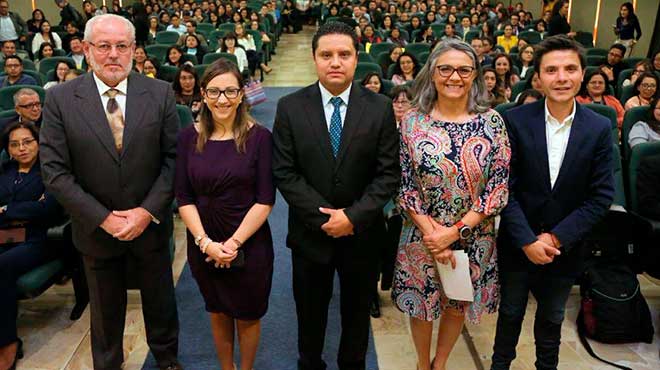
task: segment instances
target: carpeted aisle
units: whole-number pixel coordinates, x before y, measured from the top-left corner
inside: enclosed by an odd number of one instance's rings
[[[262,334],[260,346],[254,370],[295,370],[297,357],[297,327],[295,309],[291,286],[291,268],[290,251],[285,246],[287,227],[287,205],[278,193],[277,201],[269,220],[274,239],[275,261],[273,283],[269,310],[262,322]],[[180,322],[180,361],[187,370],[204,370],[219,369],[210,329],[208,316],[204,309],[204,303],[187,265],[177,284],[176,291]],[[339,308],[339,291],[336,279],[333,298],[330,305],[329,320],[326,337],[325,358],[329,370],[337,369],[336,360],[340,331]],[[275,113],[277,100],[281,97],[294,91],[298,88],[266,88],[268,101],[254,108],[252,113],[259,123],[271,129]],[[378,370],[377,358],[371,337],[367,359],[367,370]],[[143,369],[157,369],[154,359],[150,354]]]

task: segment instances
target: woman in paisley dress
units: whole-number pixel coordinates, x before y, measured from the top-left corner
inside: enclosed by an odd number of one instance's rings
[[[416,80],[413,107],[401,121],[401,159],[402,175],[398,203],[404,217],[397,258],[392,296],[396,306],[410,317],[413,340],[417,351],[419,370],[444,370],[449,355],[460,333],[466,316],[470,322],[478,323],[482,314],[496,311],[499,297],[495,242],[494,217],[507,203],[510,150],[505,124],[499,114],[489,108],[488,94],[476,53],[468,44],[455,40],[444,40],[434,49]],[[456,301],[448,298],[443,292],[435,262],[455,265],[453,250],[464,249],[468,256],[474,296],[473,302]],[[433,321],[441,317],[435,359],[431,361],[431,342]]]

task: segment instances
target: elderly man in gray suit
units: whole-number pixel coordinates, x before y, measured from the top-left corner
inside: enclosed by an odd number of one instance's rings
[[[182,369],[177,360],[178,338],[178,321],[168,243],[172,232],[172,217],[173,181],[178,120],[173,92],[169,84],[131,72],[135,43],[135,29],[129,21],[116,15],[95,16],[87,23],[84,36],[84,52],[93,72],[51,89],[46,99],[40,137],[42,174],[47,188],[72,216],[73,242],[82,254],[89,287],[93,361],[95,370],[119,370],[123,362],[122,343],[126,310],[127,266],[129,261],[137,267],[133,278],[140,289],[148,343],[160,369]]]

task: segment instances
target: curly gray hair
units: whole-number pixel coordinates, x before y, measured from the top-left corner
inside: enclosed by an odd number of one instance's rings
[[[465,42],[453,39],[447,39],[438,43],[431,53],[426,63],[420,71],[415,80],[413,105],[426,114],[430,114],[438,98],[437,92],[432,78],[434,73],[437,60],[441,55],[451,50],[455,50],[463,52],[469,56],[475,68],[476,76],[474,80],[469,94],[467,110],[471,113],[481,113],[485,112],[490,108],[489,97],[483,76],[482,68],[478,60],[477,54],[471,46]]]

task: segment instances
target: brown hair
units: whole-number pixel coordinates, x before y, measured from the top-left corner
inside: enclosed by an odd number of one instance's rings
[[[244,96],[238,107],[236,116],[232,128],[235,143],[238,153],[245,153],[245,149],[251,126],[256,124],[256,121],[252,118],[248,112],[248,104]],[[232,62],[224,58],[220,58],[214,62],[207,68],[200,81],[200,86],[204,95],[208,83],[217,76],[227,73],[232,74],[237,80],[241,89],[245,86],[245,82],[236,65]],[[212,113],[205,104],[203,104],[199,116],[199,133],[197,138],[196,147],[197,152],[202,153],[206,143],[211,136],[215,128]]]

